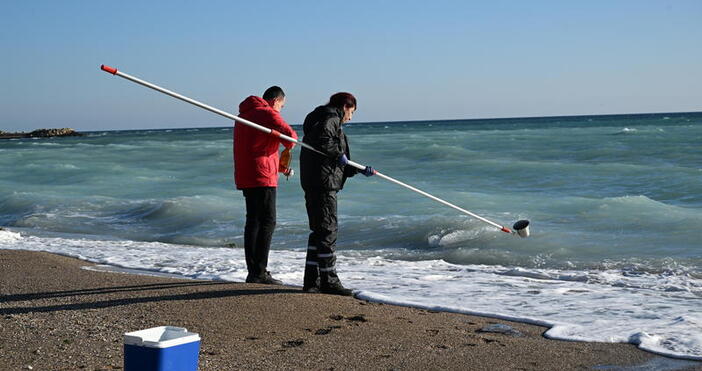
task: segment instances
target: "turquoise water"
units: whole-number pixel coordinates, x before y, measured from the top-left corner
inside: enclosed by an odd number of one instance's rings
[[[702,113],[662,114],[349,124],[346,128],[354,160],[508,227],[521,218],[531,220],[531,237],[524,239],[506,234],[491,226],[378,177],[358,176],[349,180],[339,197],[340,231],[338,243],[340,276],[365,299],[523,320],[553,326],[546,335],[559,339],[630,342],[657,353],[702,360],[702,165]],[[49,251],[128,268],[146,269],[200,278],[242,280],[246,274],[241,250],[223,246],[243,246],[244,200],[233,184],[231,127],[198,129],[92,132],[83,137],[0,141],[0,232],[0,248]],[[300,285],[308,232],[303,194],[297,178],[279,180],[277,225],[269,269],[286,283]]]
[[[483,227],[482,223],[380,178],[354,177],[340,195],[341,249],[383,250],[398,259],[443,259],[456,264],[495,264],[534,267],[591,267],[636,264],[640,269],[659,270],[682,265],[699,274],[701,265],[699,248],[702,220],[702,113],[674,114],[351,124],[347,128],[355,161],[372,165],[384,173],[507,226],[519,219],[531,219],[531,239],[513,239]],[[242,242],[243,202],[241,194],[232,187],[231,128],[195,129],[88,133],[87,137],[0,141],[0,225],[50,231],[112,236],[124,239],[215,246]],[[275,238],[275,248],[297,248],[306,242],[306,216],[298,178],[279,184],[279,226]]]

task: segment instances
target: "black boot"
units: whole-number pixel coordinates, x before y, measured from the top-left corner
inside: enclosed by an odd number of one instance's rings
[[[353,296],[352,290],[344,288],[335,272],[326,273],[322,272],[320,275],[320,286],[319,291],[323,293],[336,295],[347,296]]]
[[[303,291],[308,292],[317,293],[319,292],[320,282],[319,272],[318,271],[317,266],[307,265],[304,273],[303,284]]]
[[[340,282],[336,282],[336,283],[320,287],[320,292],[328,294],[338,295],[345,296],[353,296],[353,294],[352,290],[343,287],[343,286]]]
[[[310,286],[308,287],[303,287],[303,291],[307,293],[319,293],[320,291],[319,286]]]
[[[306,275],[303,286],[303,291],[311,293],[319,293],[320,291],[320,279],[317,277],[314,281],[310,280]]]
[[[247,276],[246,281],[246,283],[271,284],[274,285],[281,285],[284,283],[283,282],[272,277],[270,273],[266,270],[265,272],[257,276],[253,276],[251,275]]]

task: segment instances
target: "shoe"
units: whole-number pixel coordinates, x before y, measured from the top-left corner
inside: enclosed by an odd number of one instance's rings
[[[346,296],[353,296],[353,294],[352,290],[345,288],[340,284],[342,283],[334,283],[336,284],[332,284],[325,286],[320,287],[319,290],[322,293],[335,295]]]
[[[246,279],[246,283],[271,284],[272,285],[281,285],[284,283],[283,282],[272,277],[270,273],[267,271],[262,274],[263,275],[257,276],[253,276],[249,275]]]
[[[315,293],[319,293],[320,291],[320,278],[318,277],[314,280],[308,279],[307,275],[306,274],[303,285],[303,290],[304,292]]]

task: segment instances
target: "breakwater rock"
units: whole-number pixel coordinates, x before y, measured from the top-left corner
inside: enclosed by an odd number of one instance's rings
[[[0,139],[24,138],[41,137],[51,137],[74,136],[82,136],[82,134],[70,128],[57,128],[53,129],[39,129],[28,133],[22,132],[13,133],[0,131]]]

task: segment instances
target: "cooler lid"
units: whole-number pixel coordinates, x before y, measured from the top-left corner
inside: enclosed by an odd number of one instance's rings
[[[165,348],[197,341],[201,340],[197,333],[188,332],[185,328],[170,326],[161,326],[148,329],[131,332],[124,334],[124,344],[148,347],[153,348]]]

